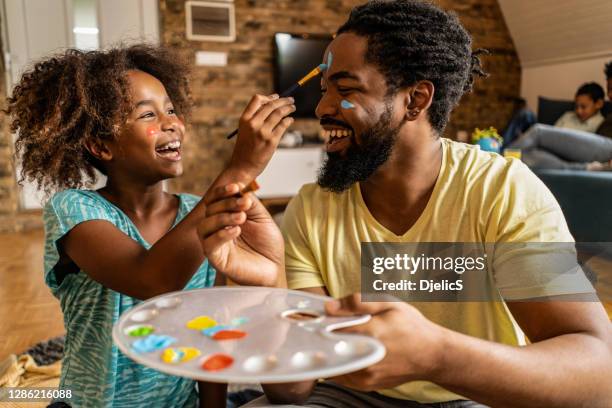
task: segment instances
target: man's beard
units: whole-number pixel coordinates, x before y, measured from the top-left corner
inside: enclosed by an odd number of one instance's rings
[[[336,193],[340,193],[351,187],[356,182],[362,182],[366,180],[383,164],[387,161],[390,156],[402,123],[396,127],[391,127],[392,106],[388,104],[376,125],[361,135],[362,145],[352,143],[342,156],[342,152],[327,152],[327,158],[318,174],[318,183],[322,188]]]

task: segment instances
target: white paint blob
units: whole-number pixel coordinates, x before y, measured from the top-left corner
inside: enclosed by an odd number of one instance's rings
[[[251,373],[257,373],[269,371],[276,367],[278,363],[277,357],[271,355],[271,356],[256,355],[250,357],[244,362],[243,367],[244,370]]]
[[[368,343],[363,341],[340,341],[334,345],[334,351],[339,355],[349,357],[362,356],[370,351],[370,347]]]
[[[168,298],[164,298],[159,300],[155,302],[155,306],[162,309],[166,309],[173,308],[177,306],[182,302],[180,298],[176,297],[172,297]]]
[[[131,319],[134,321],[139,322],[143,322],[148,321],[152,319],[158,315],[158,313],[157,309],[144,309],[146,310],[141,310],[132,314]]]
[[[301,351],[294,354],[291,359],[291,364],[294,368],[301,369],[305,369],[324,365],[327,359],[327,357],[325,353],[319,351],[315,352],[311,351]]]

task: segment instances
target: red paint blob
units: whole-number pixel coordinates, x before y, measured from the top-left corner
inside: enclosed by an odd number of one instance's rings
[[[244,337],[248,334],[246,332],[238,330],[222,330],[214,334],[212,338],[215,340],[228,340],[239,339]]]
[[[224,354],[214,354],[207,359],[202,365],[202,369],[209,371],[219,371],[227,368],[232,365],[234,360],[231,356]]]

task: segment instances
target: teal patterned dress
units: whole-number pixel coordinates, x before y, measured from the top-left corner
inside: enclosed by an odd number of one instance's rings
[[[198,399],[194,381],[164,374],[136,363],[121,353],[112,341],[112,327],[122,313],[139,304],[139,300],[112,290],[89,278],[87,274],[75,267],[73,271],[55,270],[59,259],[59,240],[78,224],[90,220],[106,220],[146,248],[150,248],[130,219],[119,209],[95,191],[71,189],[55,194],[44,207],[45,237],[45,255],[44,262],[45,280],[52,292],[60,301],[66,330],[65,352],[59,389],[72,390],[72,400],[65,400],[73,407],[196,407]],[[216,271],[205,261],[185,287],[186,290],[213,286]],[[199,201],[199,197],[186,194],[179,194],[180,203],[175,225],[187,215]]]

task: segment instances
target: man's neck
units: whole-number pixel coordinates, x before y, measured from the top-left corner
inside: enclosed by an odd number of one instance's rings
[[[439,175],[442,161],[442,151],[441,140],[428,133],[421,136],[399,138],[388,161],[367,180],[360,185],[363,198],[371,214],[384,226],[397,235],[402,235],[417,221],[428,203]]]

